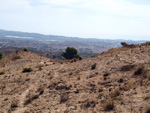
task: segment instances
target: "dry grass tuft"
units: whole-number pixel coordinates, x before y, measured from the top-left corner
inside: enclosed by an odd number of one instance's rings
[[[0,75],[3,75],[4,73],[4,71],[0,71]]]
[[[3,75],[5,72],[5,68],[0,68],[0,75]]]
[[[96,63],[91,66],[91,70],[92,70],[96,69]]]
[[[135,88],[136,86],[136,81],[131,80],[131,81],[128,82],[129,89],[130,88]]]
[[[31,103],[31,102],[39,97],[38,95],[35,95],[25,101],[24,103],[24,107],[25,106]]]
[[[111,99],[107,99],[109,100],[104,100],[104,107],[103,105],[104,111],[109,111],[113,110],[115,106],[113,100]]]
[[[126,65],[122,67],[121,66],[121,71],[124,71],[122,72],[127,71],[132,71],[130,70],[134,69],[135,66],[133,65]]]
[[[134,76],[140,76],[146,78],[147,76],[147,71],[144,65],[139,66],[136,70],[135,69]]]
[[[111,92],[111,96],[110,94],[111,98],[113,98],[113,99],[119,96],[120,95],[120,91],[121,90],[117,89],[112,93]]]
[[[145,100],[146,100],[150,99],[150,95],[146,95],[142,98]]]
[[[150,106],[146,106],[145,111],[145,113],[150,113]]]
[[[122,79],[121,77],[118,81],[119,83],[123,83],[124,81],[123,77]]]
[[[87,100],[83,101],[83,104],[81,106],[81,108],[86,109],[92,107],[90,108],[94,108],[96,106],[96,102],[92,100]]]
[[[64,103],[64,102],[68,101],[69,97],[68,93],[63,92],[62,94],[61,92],[60,99],[60,103]]]

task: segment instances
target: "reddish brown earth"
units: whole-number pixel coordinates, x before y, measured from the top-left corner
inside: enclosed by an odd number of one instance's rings
[[[11,54],[7,56],[0,60],[0,113],[103,113],[107,112],[114,113],[149,113],[146,111],[150,110],[150,68],[150,44],[148,43],[135,46],[129,46],[122,48],[115,48],[108,51],[96,57],[86,59],[78,61],[73,60],[71,61],[56,61],[45,58],[29,52],[20,52]],[[33,71],[24,73],[22,72],[25,67],[29,67]]]

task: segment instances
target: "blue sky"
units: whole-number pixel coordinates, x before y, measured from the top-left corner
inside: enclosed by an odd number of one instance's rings
[[[150,0],[0,0],[0,29],[20,31],[30,32],[34,32],[46,34],[59,35],[78,37],[89,38],[126,39],[143,40],[141,39],[150,40]]]

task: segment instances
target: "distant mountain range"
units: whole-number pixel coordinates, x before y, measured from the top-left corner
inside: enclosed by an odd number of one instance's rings
[[[88,57],[96,53],[96,54],[100,54],[101,52],[106,51],[111,48],[121,47],[120,42],[125,42],[131,44],[136,44],[146,42],[144,41],[123,40],[113,40],[105,39],[87,38],[70,37],[51,35],[47,35],[36,33],[21,32],[15,31],[9,31],[0,29],[0,48],[13,47],[23,48],[27,48],[35,50],[45,51],[46,52],[53,53],[57,52],[58,53],[62,53],[66,48],[67,47],[73,47],[77,49],[78,49],[79,53],[86,57]]]
[[[117,40],[103,39],[90,38],[86,38],[70,37],[61,36],[53,35],[47,35],[36,33],[21,32],[17,31],[9,31],[0,29],[0,37],[15,38],[31,39],[37,40],[40,41],[56,41],[60,42],[71,41],[86,42],[103,42],[108,43],[106,42],[113,43],[120,43],[122,41],[126,41],[128,43],[140,43],[145,41],[137,41],[129,40],[115,39]]]

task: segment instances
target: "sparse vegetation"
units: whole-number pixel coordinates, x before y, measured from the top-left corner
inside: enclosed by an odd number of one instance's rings
[[[27,72],[31,72],[32,70],[33,69],[27,67],[25,68],[24,68],[22,72],[24,73]]]
[[[53,60],[49,63],[49,59],[39,56],[30,52],[26,52],[20,51],[18,54],[14,53],[4,57],[0,62],[0,72],[2,72],[2,75],[0,75],[1,82],[0,83],[0,96],[2,101],[0,104],[1,108],[0,111],[5,112],[28,112],[60,112],[77,112],[82,113],[89,112],[93,113],[112,112],[124,112],[137,112],[147,113],[150,111],[148,106],[147,110],[145,105],[149,105],[150,97],[150,64],[149,57],[150,46],[142,47],[140,45],[132,49],[127,47],[123,48],[115,48],[111,49],[103,54],[93,58],[83,59],[85,60],[79,61],[78,59],[66,60]],[[22,58],[18,60],[11,60],[19,58],[13,56],[19,56]],[[17,104],[10,104],[15,100],[17,100]],[[34,71],[30,73],[31,69]],[[23,72],[30,72],[28,73],[21,73]]]

